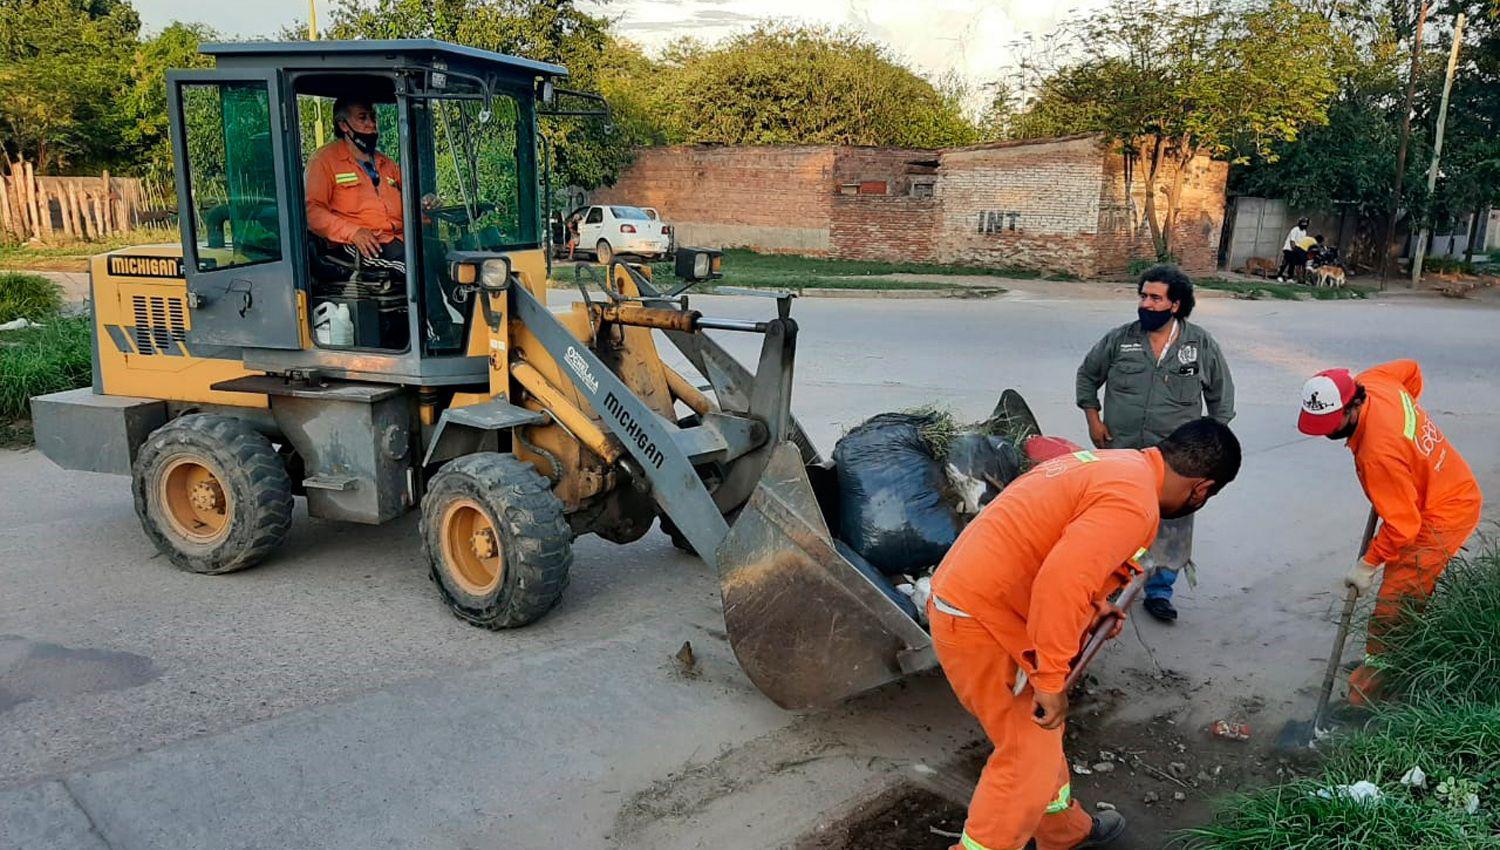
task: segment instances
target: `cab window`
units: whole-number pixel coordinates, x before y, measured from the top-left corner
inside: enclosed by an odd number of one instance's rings
[[[278,261],[282,258],[279,203],[275,177],[268,88],[264,82],[235,82],[206,84],[193,83],[180,86],[193,236],[197,267],[200,272]]]

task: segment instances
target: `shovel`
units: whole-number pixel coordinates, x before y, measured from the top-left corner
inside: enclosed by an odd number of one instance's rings
[[[1310,746],[1325,732],[1322,724],[1338,673],[1353,614],[1358,598],[1358,591],[1351,587],[1346,594],[1344,605],[1314,714],[1310,721],[1289,721],[1283,728],[1277,740],[1277,748],[1283,750],[1295,750]],[[1359,556],[1363,557],[1369,546],[1375,531],[1378,518],[1376,511],[1371,507],[1359,550]]]

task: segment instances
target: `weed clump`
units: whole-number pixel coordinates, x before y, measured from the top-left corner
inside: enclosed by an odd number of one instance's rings
[[[90,383],[92,371],[91,356],[92,343],[90,321],[86,318],[65,318],[54,316],[39,327],[0,334],[0,421],[29,416],[29,400],[32,396],[84,386]]]
[[[40,275],[18,272],[0,272],[0,324],[23,318],[38,323],[57,314],[62,306],[62,291],[56,283]]]
[[[1387,691],[1413,698],[1442,694],[1446,699],[1500,704],[1500,548],[1491,547],[1471,557],[1454,559],[1440,578],[1436,592],[1426,607],[1409,609],[1385,639],[1389,648],[1379,657]]]

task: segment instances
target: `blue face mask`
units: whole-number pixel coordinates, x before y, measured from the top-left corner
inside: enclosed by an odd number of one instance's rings
[[[1147,332],[1151,332],[1160,329],[1172,318],[1173,314],[1171,310],[1151,310],[1144,308],[1138,308],[1138,317],[1143,329]]]

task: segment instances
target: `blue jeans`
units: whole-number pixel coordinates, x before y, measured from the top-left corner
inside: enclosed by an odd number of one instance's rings
[[[1173,588],[1179,572],[1190,561],[1194,518],[1190,515],[1181,518],[1162,520],[1157,537],[1148,553],[1151,563],[1156,566],[1155,572],[1149,577],[1145,587],[1145,598],[1171,600],[1173,593]]]

